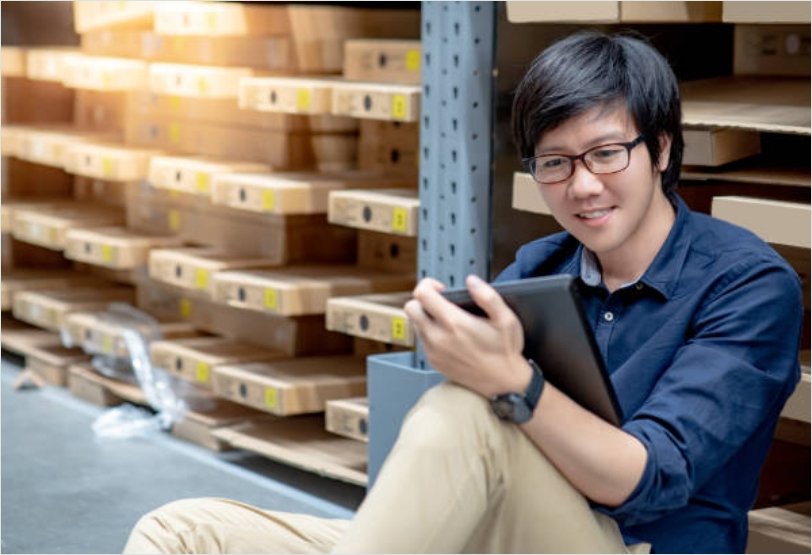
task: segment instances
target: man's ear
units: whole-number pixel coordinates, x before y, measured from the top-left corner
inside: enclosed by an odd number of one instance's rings
[[[664,133],[659,136],[660,153],[659,160],[656,166],[660,172],[664,172],[669,165],[670,157],[670,148],[672,143],[672,139],[670,135]]]

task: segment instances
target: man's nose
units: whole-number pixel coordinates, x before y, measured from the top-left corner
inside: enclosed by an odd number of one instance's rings
[[[574,161],[574,172],[570,179],[570,183],[568,188],[570,196],[574,198],[584,198],[598,194],[602,191],[604,185],[599,176],[592,173],[586,166],[582,160]]]

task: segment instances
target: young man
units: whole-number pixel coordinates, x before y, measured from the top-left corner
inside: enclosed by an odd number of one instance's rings
[[[488,318],[472,316],[442,298],[443,285],[432,279],[420,281],[406,309],[432,363],[449,381],[427,392],[404,422],[400,437],[352,523],[267,512],[224,500],[191,500],[169,505],[144,517],[131,535],[127,551],[246,552],[646,552],[743,552],[747,536],[747,512],[755,498],[759,471],[769,447],[780,411],[799,378],[798,350],[802,315],[799,281],[792,268],[752,233],[690,211],[675,192],[683,149],[677,81],[665,60],[647,43],[635,38],[581,32],[552,45],[535,60],[516,91],[513,119],[516,143],[554,216],[567,231],[524,245],[499,280],[565,273],[583,280],[586,311],[627,420],[618,429],[577,405],[543,377],[544,362],[522,358],[523,334],[517,318],[488,284],[469,276],[467,287]],[[515,412],[496,416],[490,401],[510,393]]]

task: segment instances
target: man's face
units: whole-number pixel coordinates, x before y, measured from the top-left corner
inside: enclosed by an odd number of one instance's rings
[[[591,173],[581,160],[575,162],[574,173],[569,179],[559,183],[539,185],[543,196],[557,222],[601,258],[608,256],[622,255],[639,250],[646,251],[649,242],[658,240],[652,231],[674,214],[660,186],[660,171],[664,170],[668,162],[668,144],[664,144],[664,155],[657,166],[653,166],[645,144],[639,144],[631,150],[628,168],[617,173],[598,175]],[[536,146],[536,156],[547,154],[561,154],[576,155],[600,145],[632,142],[639,134],[625,106],[615,108],[595,107],[569,120],[545,134]]]

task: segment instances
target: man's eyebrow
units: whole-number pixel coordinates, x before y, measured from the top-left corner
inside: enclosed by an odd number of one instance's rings
[[[611,144],[626,141],[626,133],[622,131],[613,131],[594,138],[587,142],[584,146],[585,150],[606,144]],[[536,156],[550,154],[563,154],[566,149],[561,146],[556,145],[536,151]]]

